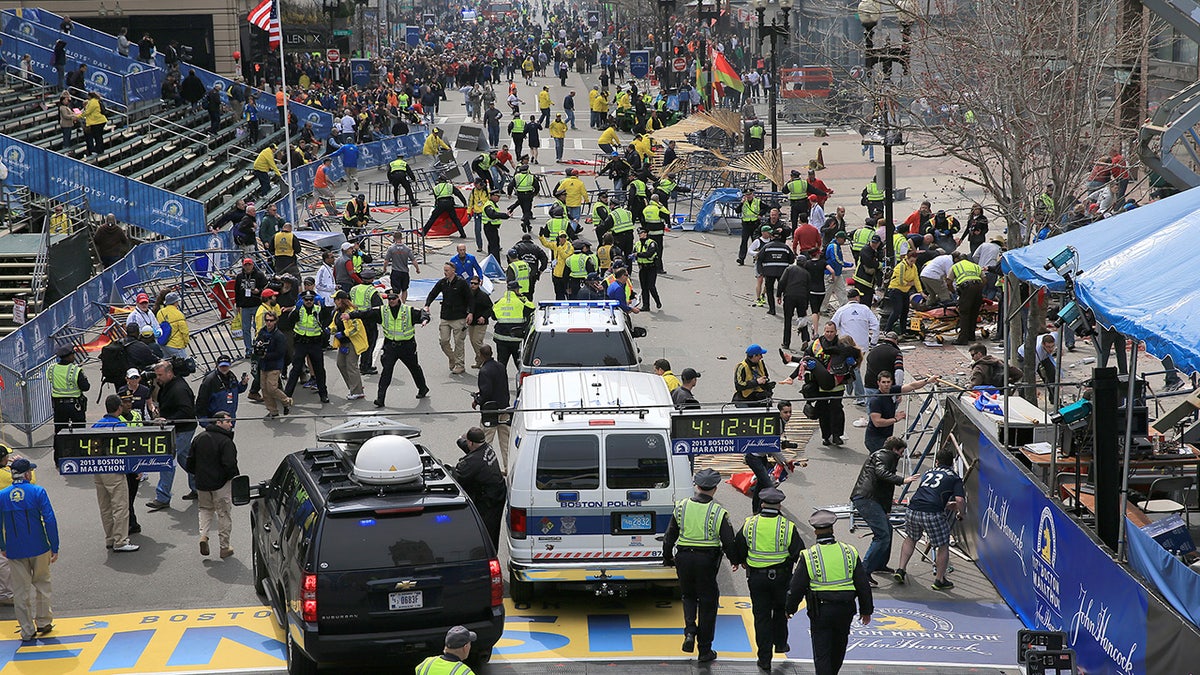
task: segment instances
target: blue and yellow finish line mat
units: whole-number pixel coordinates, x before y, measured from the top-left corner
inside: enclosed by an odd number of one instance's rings
[[[258,606],[216,609],[133,612],[100,617],[58,618],[52,635],[26,645],[18,639],[0,640],[0,675],[61,675],[65,673],[92,673],[251,672],[283,669],[285,662],[284,636],[269,608]],[[589,598],[569,597],[562,600],[507,606],[506,632],[494,650],[494,663],[553,661],[690,659],[680,651],[683,618],[677,601],[593,601]],[[883,599],[868,627],[854,622],[846,662],[1012,667],[1016,632],[1023,626],[1005,605],[970,602],[940,601],[920,604]],[[714,649],[726,660],[754,660],[753,620],[748,598],[726,597],[721,599]],[[807,618],[803,610],[790,621],[789,659],[811,661]],[[11,635],[17,626],[11,621],[0,624],[0,634]]]

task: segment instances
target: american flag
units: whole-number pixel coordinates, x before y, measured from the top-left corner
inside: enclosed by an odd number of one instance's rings
[[[271,0],[264,0],[249,13],[248,18],[249,23],[263,30],[268,31],[269,39],[269,48],[274,49],[279,47],[281,43],[281,31],[276,3]]]

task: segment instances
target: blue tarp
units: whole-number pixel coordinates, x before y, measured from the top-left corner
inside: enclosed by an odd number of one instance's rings
[[[1184,616],[1194,625],[1200,626],[1200,576],[1177,559],[1148,534],[1126,519],[1129,564],[1161,594],[1175,610]]]
[[[1008,253],[1003,256],[1003,269],[1032,284],[1060,291],[1066,286],[1055,270],[1044,270],[1046,261],[1070,245],[1078,251],[1080,272],[1075,291],[1080,301],[1094,311],[1098,323],[1146,343],[1148,352],[1160,358],[1170,355],[1177,367],[1186,372],[1200,371],[1200,283],[1194,271],[1196,251],[1200,249],[1200,189],[1192,189],[1182,193]]]
[[[708,195],[697,213],[695,224],[693,230],[699,232],[711,231],[718,216],[716,205],[735,203],[741,201],[742,193],[740,189],[734,188],[718,188]]]

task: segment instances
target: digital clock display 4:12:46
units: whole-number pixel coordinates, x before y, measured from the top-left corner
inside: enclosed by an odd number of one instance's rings
[[[169,455],[173,453],[174,440],[173,433],[167,429],[136,427],[112,429],[76,429],[60,432],[58,458],[122,457],[127,456],[156,456]]]
[[[778,412],[687,415],[679,415],[672,419],[672,437],[679,439],[761,437],[779,436],[782,432],[782,422]]]

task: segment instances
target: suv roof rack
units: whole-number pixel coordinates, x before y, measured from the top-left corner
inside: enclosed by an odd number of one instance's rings
[[[649,408],[628,408],[618,407],[616,408],[585,408],[566,410],[556,410],[552,412],[552,416],[557,416],[558,420],[562,421],[565,415],[615,414],[637,414],[640,419],[644,419],[649,412]]]
[[[542,310],[542,326],[547,325],[549,321],[549,310],[553,308],[565,308],[569,313],[571,309],[585,310],[592,309],[607,309],[609,313],[607,322],[612,325],[620,325],[615,314],[619,306],[615,300],[579,300],[557,301],[539,300],[537,308]]]
[[[304,450],[302,456],[319,487],[329,486],[324,495],[327,501],[334,502],[359,497],[405,494],[413,495],[426,494],[437,494],[456,495],[460,493],[459,487],[425,446],[416,444],[422,463],[421,480],[391,484],[369,484],[357,482],[352,476],[353,465],[349,458],[343,456],[330,447],[317,447]]]

